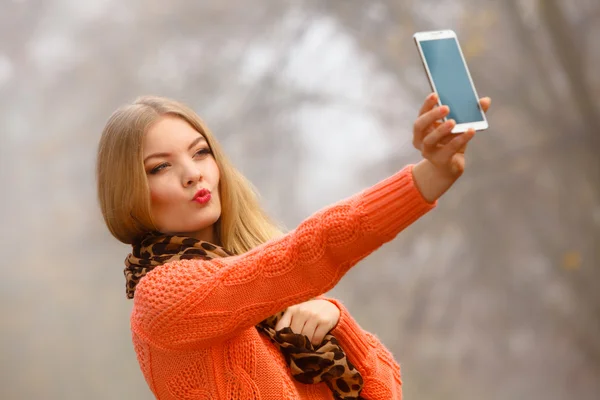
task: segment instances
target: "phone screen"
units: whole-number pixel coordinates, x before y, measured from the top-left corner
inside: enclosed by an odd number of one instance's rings
[[[452,38],[420,41],[423,54],[437,92],[443,105],[449,106],[450,110],[448,118],[454,119],[457,124],[475,122],[484,120],[478,104],[478,100],[470,81],[467,70],[460,53],[456,39]]]

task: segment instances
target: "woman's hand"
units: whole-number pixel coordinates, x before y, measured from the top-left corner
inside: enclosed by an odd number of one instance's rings
[[[294,333],[306,335],[313,345],[319,345],[327,333],[328,333],[336,326],[340,316],[340,311],[336,305],[326,300],[317,299],[308,301],[289,307],[284,313],[281,319],[276,325],[275,330],[278,331],[289,326]]]
[[[432,93],[426,99],[414,124],[413,131],[413,145],[420,151],[425,160],[415,166],[413,170],[413,176],[417,186],[426,200],[432,202],[441,196],[464,172],[465,164],[465,152],[467,144],[475,135],[475,131],[471,129],[464,133],[452,134],[451,131],[456,124],[453,119],[443,122],[439,121],[449,114],[448,106],[435,107],[438,100],[436,93]],[[484,112],[488,110],[492,100],[486,97],[479,100]]]

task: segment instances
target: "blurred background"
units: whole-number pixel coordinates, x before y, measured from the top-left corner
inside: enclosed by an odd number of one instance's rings
[[[254,182],[268,211],[290,229],[318,209],[370,185],[421,157],[411,146],[412,124],[429,87],[411,36],[416,30],[453,29],[457,32],[479,94],[493,97],[489,130],[479,133],[471,144],[468,171],[437,208],[347,274],[330,294],[343,300],[363,327],[379,336],[402,364],[406,399],[435,399],[600,399],[600,57],[600,3],[595,0],[484,1],[466,0],[256,0],[154,1],[0,0],[0,249],[1,399],[152,399],[137,363],[130,339],[129,314],[132,304],[124,295],[123,260],[130,249],[112,238],[103,224],[96,201],[94,170],[97,143],[106,119],[115,108],[143,93],[170,96],[190,104],[208,123],[236,165]]]

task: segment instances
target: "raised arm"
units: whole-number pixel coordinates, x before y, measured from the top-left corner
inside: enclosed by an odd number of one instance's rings
[[[412,165],[362,192],[315,213],[299,225],[297,229],[278,239],[269,242],[242,255],[209,261],[185,260],[169,263],[155,269],[145,276],[137,287],[132,316],[132,327],[137,334],[144,336],[160,346],[172,348],[207,346],[236,334],[241,330],[255,325],[272,314],[326,292],[332,288],[351,267],[397,234],[433,207],[422,197],[413,180]]]

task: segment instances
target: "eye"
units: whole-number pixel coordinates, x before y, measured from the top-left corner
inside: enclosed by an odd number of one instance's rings
[[[149,171],[150,174],[156,174],[168,166],[168,163],[163,163],[156,166]]]
[[[197,157],[195,156],[202,157],[211,154],[211,152],[210,148],[206,147],[207,148],[202,148],[197,151],[194,156]]]

